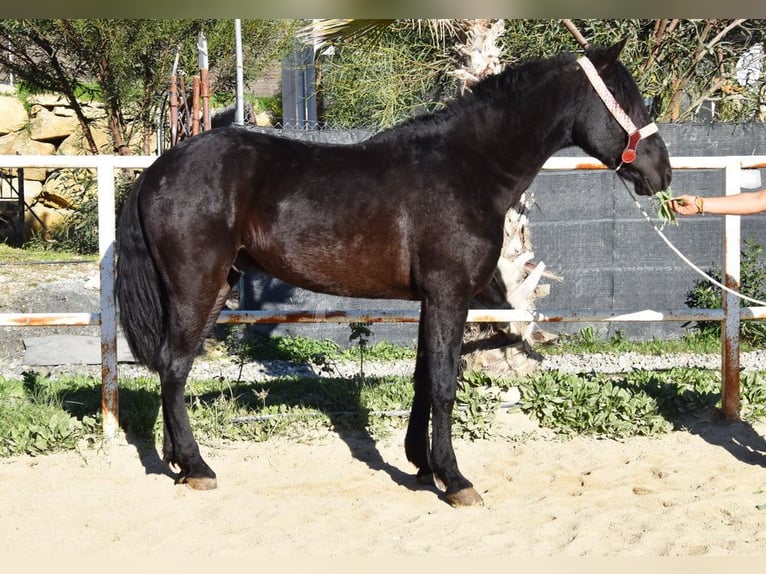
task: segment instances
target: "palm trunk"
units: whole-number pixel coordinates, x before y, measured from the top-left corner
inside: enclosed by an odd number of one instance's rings
[[[538,284],[546,269],[543,263],[534,264],[532,247],[526,214],[530,203],[526,192],[521,198],[518,205],[506,214],[503,248],[491,283],[477,298],[477,303],[486,307],[511,308],[519,310],[535,310],[535,299],[547,295],[549,286]],[[463,344],[463,371],[480,370],[496,376],[519,376],[534,370],[540,359],[532,350],[530,344],[534,334],[539,338],[547,338],[546,333],[535,333],[535,323],[493,323],[482,326],[471,324],[467,326]],[[470,86],[484,77],[501,72],[500,51],[497,41],[504,29],[504,20],[475,19],[466,21],[466,42],[456,46],[465,63],[462,67],[450,73],[461,80],[461,91],[470,90]]]

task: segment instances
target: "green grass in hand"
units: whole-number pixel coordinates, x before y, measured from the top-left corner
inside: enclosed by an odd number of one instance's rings
[[[658,216],[662,223],[662,228],[669,223],[675,225],[679,224],[675,213],[670,206],[670,203],[673,199],[673,191],[669,188],[667,189],[656,193],[654,197]]]

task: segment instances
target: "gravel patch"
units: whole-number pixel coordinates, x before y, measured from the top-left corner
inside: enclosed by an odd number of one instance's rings
[[[547,370],[556,370],[566,373],[585,373],[589,372],[612,373],[623,373],[644,370],[665,370],[677,368],[719,369],[721,364],[721,356],[716,354],[669,353],[662,355],[645,355],[631,352],[614,355],[598,353],[584,355],[576,355],[568,354],[546,357],[540,367]],[[740,365],[744,371],[766,370],[766,352],[759,350],[740,354]]]

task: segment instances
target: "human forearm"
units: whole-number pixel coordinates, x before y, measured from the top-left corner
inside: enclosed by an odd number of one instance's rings
[[[766,188],[751,192],[745,192],[728,196],[719,196],[699,198],[699,196],[684,194],[675,199],[672,208],[677,212],[683,215],[692,215],[699,213],[738,215],[748,215],[766,211]]]

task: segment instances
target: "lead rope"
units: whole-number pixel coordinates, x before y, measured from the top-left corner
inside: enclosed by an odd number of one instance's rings
[[[657,233],[673,252],[677,254],[687,265],[709,282],[727,292],[737,296],[741,299],[749,301],[759,306],[766,306],[766,302],[761,301],[744,295],[724,285],[710,276],[692,262],[677,249],[667,238],[664,234],[652,221],[650,217],[643,208],[628,185],[622,178],[618,178],[623,184],[639,210]],[[617,169],[621,168],[620,164]]]

